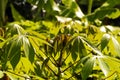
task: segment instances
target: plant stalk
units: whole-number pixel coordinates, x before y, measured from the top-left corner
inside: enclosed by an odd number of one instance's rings
[[[58,69],[58,80],[61,80],[61,70],[59,66]]]
[[[61,80],[61,71],[62,61],[63,51],[62,53],[63,48],[60,53],[60,56],[58,66],[58,80]]]
[[[93,0],[88,0],[88,14],[91,14],[92,10],[92,8]]]

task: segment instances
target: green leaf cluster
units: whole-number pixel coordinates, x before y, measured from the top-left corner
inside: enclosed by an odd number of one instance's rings
[[[5,24],[5,26],[0,28],[0,79],[5,80],[18,80],[16,79],[25,80],[25,79],[32,80],[48,80],[46,79],[55,80],[92,80],[119,80],[120,78],[120,28],[115,26],[107,25],[103,25],[100,20],[106,17],[116,19],[119,15],[119,9],[113,7],[120,4],[119,0],[105,0],[107,1],[92,13],[90,9],[88,14],[83,14],[80,7],[76,0],[61,0],[62,3],[58,3],[53,0],[25,0],[29,3],[37,7],[36,12],[32,20],[26,20],[16,9],[12,4],[10,5],[13,17],[15,21]],[[3,25],[5,14],[5,9],[0,8],[1,12],[0,13],[0,26],[4,26]],[[41,11],[45,13],[43,18],[38,16]],[[92,8],[92,0],[91,1],[90,8]],[[5,1],[1,0],[0,3]],[[84,0],[81,0],[81,4],[82,2]],[[6,6],[6,2],[4,6]]]

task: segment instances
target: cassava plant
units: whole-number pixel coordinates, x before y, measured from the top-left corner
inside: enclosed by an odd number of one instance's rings
[[[102,24],[102,21],[99,21],[106,17],[111,18],[117,18],[119,15],[119,9],[113,7],[119,4],[118,0],[110,1],[112,0],[106,0],[104,4],[93,12],[92,11],[92,7],[94,0],[89,0],[88,14],[83,14],[80,8],[75,0],[61,0],[58,4],[53,0],[34,0],[36,1],[31,0],[27,0],[27,2],[37,7],[36,12],[33,16],[33,21],[23,19],[23,18],[11,3],[12,14],[15,21],[5,24],[4,28],[0,28],[0,79],[5,80],[62,80],[90,80],[88,79],[95,80],[115,80],[120,79],[120,43],[119,45],[120,39],[120,28],[115,26],[107,25]],[[44,12],[44,17],[38,17],[40,12]],[[0,26],[3,25],[3,21],[1,21]],[[107,2],[110,5],[106,5]],[[118,1],[118,3],[114,2]]]

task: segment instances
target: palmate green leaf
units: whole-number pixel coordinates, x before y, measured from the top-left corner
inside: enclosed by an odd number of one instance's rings
[[[21,50],[21,42],[17,39],[18,37],[17,35],[16,39],[12,39],[14,40],[9,44],[11,44],[10,48],[8,52],[8,59],[9,59],[11,64],[13,68],[14,70],[15,68],[18,63],[20,59],[21,52],[20,48]],[[6,56],[7,56],[7,55],[6,54]]]
[[[62,0],[62,2],[65,6],[70,7],[73,0]]]
[[[78,56],[78,54],[80,58],[84,57],[87,53],[86,49],[83,42],[82,41],[80,36],[77,36],[74,40],[73,38],[73,43],[71,51],[72,53],[73,60],[77,60],[76,59]]]
[[[92,54],[88,55],[80,59],[77,64],[73,67],[73,72],[81,71],[80,68],[81,70],[83,65],[82,64],[86,62],[91,56],[91,55]]]
[[[29,41],[29,39],[24,35],[22,35],[23,44],[23,48],[25,53],[25,56],[29,59],[31,63],[33,63],[35,54],[34,48],[33,47]]]
[[[21,34],[25,34],[25,30],[20,26],[18,22],[14,22],[9,24],[8,25],[8,26],[10,30],[10,32],[12,36],[16,34],[23,35]]]
[[[67,17],[72,17],[76,16],[77,17],[82,18],[84,15],[81,10],[77,3],[76,4],[75,0],[62,0],[64,5],[66,6],[63,12],[62,11],[62,15],[66,16]],[[66,7],[67,7],[67,8],[66,9]]]
[[[50,13],[54,11],[58,11],[59,13],[60,10],[58,6],[54,1],[55,0],[47,0],[47,1],[44,7],[46,10],[46,11]]]
[[[120,60],[116,58],[107,56],[103,56],[105,57],[103,58],[106,63],[108,64],[110,69],[115,71],[116,70],[117,72],[117,69],[119,73],[120,71]]]
[[[116,40],[112,35],[112,40],[115,50],[118,55],[119,57],[120,55],[120,45],[118,41],[117,42],[117,38]]]
[[[82,80],[86,80],[91,73],[94,65],[94,62],[96,58],[95,57],[91,57],[91,58],[87,60],[83,68],[82,69],[81,73],[82,79]]]
[[[31,44],[36,44],[38,46],[40,46],[38,45],[42,43],[47,45],[51,47],[53,46],[44,39],[36,36],[28,36],[29,40],[30,40]],[[43,36],[42,34],[41,36]],[[31,42],[31,40],[32,40],[32,41]],[[33,43],[33,42],[34,42],[35,43]]]
[[[85,57],[87,54],[87,52],[83,42],[81,41],[83,40],[80,40],[80,44],[79,48],[80,50],[80,54],[79,52],[80,58],[81,58]]]
[[[72,4],[71,5],[70,9],[75,12],[75,14],[77,17],[82,18],[84,15],[77,3],[76,4],[75,0],[73,0]]]
[[[105,56],[101,56],[103,57],[99,56],[98,59],[99,64],[101,69],[106,77],[111,76],[113,75],[110,75],[112,71],[112,74],[116,72],[118,72],[119,74],[120,70],[120,60],[113,57]],[[111,79],[110,78],[110,80],[111,80]]]
[[[102,6],[95,10],[92,14],[88,15],[87,14],[87,18],[91,21],[95,20],[96,19],[103,19],[104,17],[113,18],[113,19],[119,17],[119,13],[120,13],[117,8],[114,8],[115,6],[120,4],[120,1],[118,0],[107,0]]]
[[[105,7],[113,7],[120,4],[120,0],[108,0],[102,5],[103,9]]]
[[[86,15],[86,17],[87,17],[89,21],[94,21],[96,19],[103,19],[103,18],[108,16],[117,11],[116,9],[112,8],[105,8],[101,9],[97,9],[96,11],[89,15]]]
[[[42,39],[46,39],[46,36],[44,34],[40,33],[39,33],[35,31],[28,30],[29,34],[30,34],[38,38]]]
[[[18,34],[21,35],[25,33],[25,31],[21,26],[17,24],[13,24],[13,29],[16,30],[17,30]]]
[[[20,60],[17,66],[16,65],[15,72],[22,72],[23,71],[26,72],[27,75],[29,73],[29,71],[34,71],[34,68],[31,62],[28,60],[28,58],[24,57],[21,56]],[[23,70],[21,71],[21,70]]]
[[[11,61],[10,59],[11,66],[12,64],[13,69],[15,69],[17,65],[20,60],[21,55],[20,52],[21,54],[20,48],[19,48],[14,55],[13,54]]]
[[[119,17],[120,15],[120,10],[118,9],[116,9],[116,12],[114,12],[107,16],[109,18],[110,18],[114,19]]]
[[[72,50],[72,52],[71,56],[74,62],[77,58],[78,56],[78,54]],[[75,48],[76,47],[72,48],[75,49]]]
[[[93,51],[94,52],[98,55],[102,55],[101,56],[103,55],[101,51],[94,45],[89,41],[84,38],[81,38],[82,41],[86,44],[87,44],[87,46],[91,48]]]
[[[6,39],[5,43],[4,44],[1,49],[4,49],[4,54],[2,51],[3,55],[1,57],[3,58],[1,59],[3,70],[6,69],[7,64],[6,66],[6,64],[9,59],[9,55],[11,54],[10,51],[11,48],[12,50],[11,46],[12,48],[12,44],[13,38],[16,38],[16,36]]]
[[[109,42],[110,38],[110,35],[108,34],[104,34],[101,40],[101,51],[106,47]]]
[[[110,70],[108,64],[100,57],[98,57],[98,61],[101,69],[103,72],[105,76],[107,76]]]

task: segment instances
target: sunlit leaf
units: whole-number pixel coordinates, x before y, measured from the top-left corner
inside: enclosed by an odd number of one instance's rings
[[[120,72],[119,69],[120,71],[120,60],[113,57],[105,56],[103,59],[108,65],[110,69],[116,71]]]
[[[62,15],[69,17],[74,17],[75,16],[81,18],[84,16],[84,15],[81,10],[77,3],[76,4],[75,0],[62,0],[64,5],[68,8],[66,10],[66,7],[62,13]]]
[[[30,60],[31,64],[34,60],[34,58],[35,54],[34,56],[35,52],[34,49],[30,42],[29,43],[29,39],[25,37],[25,35],[22,36],[23,42],[23,47],[26,57]]]
[[[42,66],[43,70],[45,68],[49,60],[49,58],[48,58],[44,60]]]
[[[24,71],[28,74],[29,71],[31,71],[29,70],[34,71],[33,66],[30,61],[26,58],[25,57],[21,57],[20,63],[19,63],[17,67],[18,67],[19,70],[22,66],[23,67],[23,71]]]
[[[68,22],[72,20],[71,18],[67,18],[59,16],[56,16],[57,20],[63,23],[66,22]]]
[[[70,7],[71,4],[73,0],[62,0],[63,4],[64,4],[68,7]]]
[[[114,19],[120,17],[120,11],[118,8],[120,1],[116,0],[98,0],[94,2],[96,4],[91,6],[93,13],[86,15],[83,14],[80,8],[84,9],[84,5],[89,7],[89,0],[25,0],[22,2],[17,1],[13,2],[9,1],[6,9],[6,0],[4,1],[2,0],[0,4],[5,7],[0,7],[1,12],[0,13],[0,27],[3,27],[4,31],[4,36],[0,36],[0,69],[4,71],[0,71],[0,78],[2,78],[5,73],[12,80],[21,80],[28,79],[24,77],[29,77],[33,80],[49,80],[47,79],[54,80],[60,79],[67,80],[74,80],[78,79],[87,80],[95,78],[95,80],[100,79],[106,79],[110,80],[114,79],[119,80],[120,66],[120,43],[119,45],[120,39],[120,31],[119,27],[115,28],[117,27],[111,25],[104,26],[103,24],[107,22],[108,23],[106,19],[110,18]],[[20,15],[21,10],[17,12],[17,8],[12,4],[17,4],[17,6],[25,5],[21,7],[29,6],[32,13],[31,18],[32,21],[26,20]],[[9,8],[10,6],[12,15],[15,22],[10,23],[7,21],[11,21],[11,16],[10,18],[9,13],[5,13]],[[90,8],[85,7],[85,11]],[[3,22],[4,26],[1,26],[1,22]],[[96,6],[100,8],[95,9]],[[100,4],[104,2],[106,4]],[[60,76],[58,75],[60,71]],[[3,34],[3,31],[0,32]],[[98,4],[96,2],[100,2]],[[113,25],[115,24],[112,22]],[[102,28],[99,27],[102,26]]]
[[[0,72],[0,77],[1,79],[4,75],[4,74],[1,70]]]
[[[72,54],[70,54],[65,61],[66,65],[70,63],[71,62],[73,62],[73,58]]]
[[[73,0],[72,4],[71,5],[71,10],[72,8],[75,13],[77,17],[82,18],[84,15],[81,10],[80,8],[75,1],[76,0]]]
[[[120,1],[118,0],[108,0],[101,6],[104,7],[113,7],[119,4],[120,4]]]
[[[60,11],[59,7],[57,5],[54,1],[55,0],[47,0],[47,2],[45,8],[47,11],[51,13],[53,11]]]
[[[87,18],[91,21],[92,21],[96,19],[103,19],[104,17],[115,18],[119,17],[119,12],[117,8],[113,8],[116,6],[120,4],[120,1],[118,0],[109,0],[105,1],[105,2],[102,6],[95,10],[92,14],[88,15],[87,14]]]
[[[94,12],[91,14],[86,16],[90,22],[91,21],[92,21],[96,19],[103,19],[103,18],[108,16],[109,15],[110,15],[115,12],[116,12],[116,9],[112,8],[102,8],[104,9],[99,9]]]
[[[81,73],[82,79],[82,80],[86,80],[91,73],[92,71],[95,59],[93,56],[92,58],[88,59],[83,68],[82,69]]]
[[[10,28],[12,35],[19,34],[20,35],[25,33],[25,31],[19,24],[15,23],[12,23],[8,25],[12,28]]]
[[[33,36],[28,36],[29,39],[34,40],[32,41],[38,45],[41,43],[45,44],[49,46],[51,46],[51,44],[50,44],[46,41],[45,40],[47,39],[42,39],[42,38],[35,36],[37,37]],[[41,34],[41,36],[42,36],[42,35]]]
[[[54,72],[55,71],[57,71],[57,67],[49,60],[47,64],[48,66],[46,67],[49,67],[48,70],[49,70],[50,67]],[[55,72],[55,73],[56,73],[57,72]]]
[[[108,65],[102,58],[98,58],[99,63],[100,67],[103,72],[105,76],[107,76],[110,70]]]
[[[18,78],[22,80],[24,80],[25,79],[19,76],[16,75],[14,75],[15,72],[9,71],[8,72],[7,71],[6,72],[4,72],[6,74],[7,77],[6,77],[7,80],[11,79],[10,80],[15,80],[18,79]],[[12,74],[13,73],[13,74]]]
[[[108,34],[104,34],[101,40],[101,51],[106,47],[110,39],[110,35]]]
[[[112,79],[114,79],[116,75],[117,75],[119,74],[116,74],[120,72],[120,60],[113,57],[105,56],[101,57],[100,55],[98,58],[99,64],[101,68],[101,69],[106,77],[104,78],[108,79],[107,78],[111,80]],[[118,78],[118,76],[116,77]]]
[[[2,48],[6,42],[6,40],[3,40],[3,42],[0,42],[0,48]]]
[[[37,37],[41,39],[46,39],[46,36],[44,34],[40,33],[39,33],[35,31],[28,30],[29,34],[30,34]]]
[[[114,37],[112,37],[112,41],[114,45],[115,50],[117,53],[119,57],[120,55],[120,45],[118,41],[116,41],[118,40],[114,38]]]
[[[89,41],[87,39],[83,38],[82,37],[82,41],[86,43],[88,47],[90,47],[95,53],[99,55],[103,55],[101,51],[94,45]]]
[[[116,9],[116,12],[111,13],[113,14],[108,15],[108,18],[110,18],[114,19],[119,17],[120,15],[120,10],[118,9]]]

